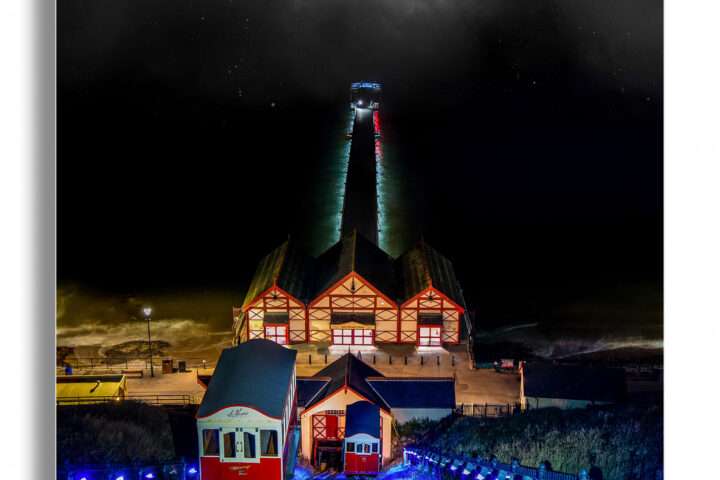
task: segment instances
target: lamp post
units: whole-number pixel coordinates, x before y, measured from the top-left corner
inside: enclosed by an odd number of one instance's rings
[[[152,311],[151,307],[147,307],[143,308],[144,315],[147,322],[148,329],[148,333],[149,355],[150,363],[151,377],[154,377],[154,373],[152,359],[152,347],[150,333],[150,319],[151,321],[150,315]]]

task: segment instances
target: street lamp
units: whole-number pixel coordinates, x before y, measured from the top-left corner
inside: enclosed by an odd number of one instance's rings
[[[153,310],[149,307],[144,307],[143,310],[147,323],[148,329],[148,335],[149,353],[150,363],[151,377],[154,377],[154,373],[152,359],[152,347],[150,333],[150,319],[151,321],[150,315]]]

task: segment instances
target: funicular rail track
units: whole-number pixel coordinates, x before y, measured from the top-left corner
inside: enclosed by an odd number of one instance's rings
[[[342,473],[338,472],[323,472],[309,478],[311,479],[308,480],[332,480],[338,477]]]

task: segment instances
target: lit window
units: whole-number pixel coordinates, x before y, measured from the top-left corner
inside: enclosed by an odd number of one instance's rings
[[[288,343],[287,334],[287,326],[280,326],[276,325],[272,326],[265,325],[265,338],[280,344],[284,345]]]
[[[202,429],[203,445],[203,456],[219,456],[218,429]]]
[[[370,453],[370,444],[364,444],[364,453]]]
[[[355,444],[352,442],[348,442],[346,445],[346,452],[349,453],[354,453],[355,448]]]
[[[423,346],[427,346],[431,345],[436,346],[442,346],[442,327],[438,326],[432,327],[419,327],[419,345]]]

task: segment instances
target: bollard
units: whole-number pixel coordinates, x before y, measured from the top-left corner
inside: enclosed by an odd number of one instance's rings
[[[90,360],[91,370],[95,369],[94,368],[93,357],[90,357]]]
[[[421,365],[425,364],[424,363],[424,357],[422,356],[420,356],[421,360]]]
[[[389,363],[391,366],[392,362],[392,357],[390,354],[389,359]]]
[[[311,365],[312,363],[311,354],[309,354],[309,364]]]
[[[453,354],[452,357],[452,366],[455,366],[455,358]]]
[[[437,359],[437,365],[440,365],[440,357],[438,354]]]
[[[358,357],[361,361],[362,359],[362,353],[360,350],[358,353]]]
[[[324,355],[324,361],[326,365],[327,363],[327,354]]]
[[[407,356],[405,356],[404,359],[404,364],[407,365]]]
[[[128,368],[128,362],[126,357],[125,361],[126,367],[126,371]]]
[[[373,364],[377,363],[376,362],[376,356],[377,355],[373,354]]]

